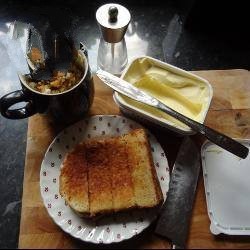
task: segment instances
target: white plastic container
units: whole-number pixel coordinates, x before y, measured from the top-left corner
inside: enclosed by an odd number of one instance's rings
[[[114,98],[115,102],[119,105],[120,109],[124,114],[132,117],[137,120],[142,120],[164,128],[166,128],[179,134],[180,135],[191,135],[196,133],[188,127],[184,128],[165,119],[156,116],[150,113],[136,107],[128,103],[122,99],[120,93],[114,92]],[[147,59],[151,64],[160,68],[165,69],[169,72],[181,76],[204,83],[204,84],[208,89],[208,99],[205,107],[202,112],[200,121],[198,122],[203,123],[207,114],[213,94],[212,87],[208,81],[196,75],[171,65],[158,60],[151,57],[146,56],[144,57],[140,57],[133,60],[125,69],[121,77],[123,79],[128,76],[133,65],[138,60]],[[135,71],[131,72],[136,75]],[[140,74],[139,70],[137,74]]]
[[[215,235],[222,233],[230,235],[250,235],[250,179],[249,181],[250,173],[250,155],[246,159],[242,159],[228,152],[216,145],[206,140],[201,149],[202,164],[206,197],[208,215],[211,221],[210,230]],[[237,140],[249,148],[250,148],[250,140]]]

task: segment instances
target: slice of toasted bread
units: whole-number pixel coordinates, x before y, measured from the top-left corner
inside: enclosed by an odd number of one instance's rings
[[[118,137],[113,139],[108,140],[107,147],[108,152],[109,164],[112,175],[112,188],[113,206],[113,210],[116,211],[128,209],[135,207],[135,203],[133,185],[132,176],[130,168],[128,161],[128,156],[126,148],[126,143],[120,138],[122,137]]]
[[[61,167],[59,191],[71,208],[83,215],[89,215],[89,207],[88,186],[88,176],[87,178],[88,173],[87,164],[85,154],[85,144],[79,144],[70,152],[65,157]]]
[[[60,176],[60,193],[75,211],[86,216],[92,217],[100,214],[104,214],[136,208],[150,208],[159,205],[163,200],[163,196],[159,184],[155,169],[147,136],[143,129],[136,129],[125,135],[115,137],[91,139],[81,143],[70,153],[65,158]]]
[[[105,140],[91,140],[85,142],[86,150],[86,159],[88,167],[88,174],[89,196],[90,213],[92,217],[93,215],[108,213],[113,211],[112,192],[112,175],[110,170],[108,157],[107,152],[107,144]]]
[[[135,202],[138,207],[153,207],[159,205],[163,200],[163,196],[161,191],[153,162],[151,151],[147,137],[146,132],[142,129],[136,129],[128,134],[123,136],[123,140],[126,141],[129,164],[131,168],[132,177],[134,189]]]

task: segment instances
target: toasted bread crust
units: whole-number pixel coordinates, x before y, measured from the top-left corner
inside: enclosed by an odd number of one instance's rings
[[[116,137],[88,139],[76,146],[74,150],[68,154],[63,162],[60,177],[60,193],[76,212],[84,217],[94,217],[105,214],[137,208],[148,208],[155,207],[161,204],[163,200],[163,196],[160,187],[153,161],[151,150],[145,131],[142,129],[136,129],[127,134]]]
[[[145,142],[146,146],[147,154],[149,158],[150,166],[151,166],[150,168],[153,178],[154,188],[155,188],[157,200],[158,204],[161,204],[163,201],[164,200],[162,192],[160,186],[159,180],[157,176],[156,170],[154,165],[152,153],[151,152],[151,148],[148,140],[146,138]],[[141,132],[144,133],[144,137],[148,138],[144,130]]]

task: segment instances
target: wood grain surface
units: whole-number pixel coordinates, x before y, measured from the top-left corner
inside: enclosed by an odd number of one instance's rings
[[[46,209],[43,205],[40,194],[39,183],[39,175],[41,163],[48,146],[56,135],[62,128],[56,126],[44,115],[35,115],[29,119],[27,139],[26,159],[24,176],[22,206],[19,241],[19,248],[81,248],[85,249],[98,248],[131,248],[162,249],[171,247],[169,241],[158,237],[153,232],[155,223],[135,238],[129,240],[121,243],[103,246],[99,246],[85,243],[75,239],[62,231],[52,220],[49,216]],[[250,138],[250,72],[246,70],[237,70],[203,71],[193,72],[196,74],[208,80],[213,87],[214,95],[206,120],[206,125],[235,138]],[[203,181],[201,172],[190,226],[190,231],[187,244],[187,248],[250,248],[250,237],[221,235],[217,236],[212,235],[209,228],[210,222],[207,213]],[[90,111],[90,115],[101,114],[119,114],[119,109],[112,99],[112,91],[95,77],[95,95],[94,102]],[[182,139],[166,131],[157,129],[153,127],[149,127],[152,133],[156,136],[163,147],[168,158],[170,167],[172,167]],[[203,139],[198,135],[193,136],[198,145],[202,144]]]

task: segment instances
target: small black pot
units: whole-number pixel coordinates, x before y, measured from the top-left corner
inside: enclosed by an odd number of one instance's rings
[[[52,116],[55,122],[63,123],[66,124],[71,123],[80,119],[88,112],[91,105],[93,101],[94,91],[94,87],[93,80],[90,68],[88,64],[87,53],[83,50],[78,50],[83,59],[85,71],[83,76],[79,83],[72,88],[64,92],[56,94],[49,94],[41,93],[35,90],[28,86],[24,76],[20,75],[19,76],[20,81],[22,89],[7,94],[0,99],[0,110],[2,115],[7,118],[12,119],[21,119],[29,117],[37,113],[47,113]],[[10,109],[11,106],[21,102],[27,102],[26,106],[22,108],[16,109]]]

